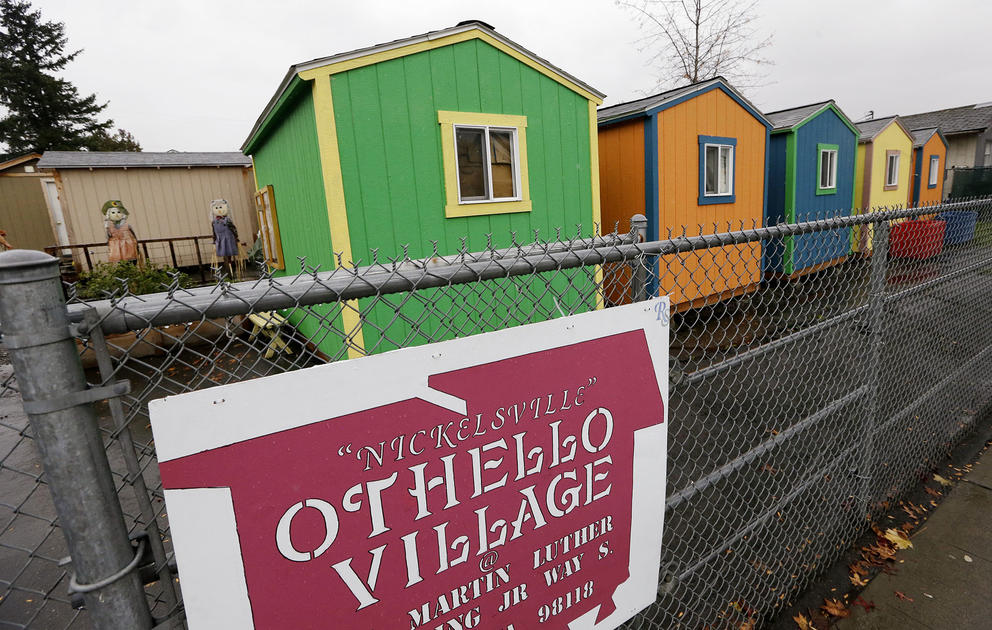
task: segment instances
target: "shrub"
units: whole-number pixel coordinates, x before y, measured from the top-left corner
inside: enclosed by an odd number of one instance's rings
[[[140,267],[128,261],[113,263],[99,263],[90,271],[81,273],[76,287],[78,297],[82,299],[103,299],[121,289],[121,280],[126,280],[131,293],[137,295],[166,291],[173,281],[171,274],[177,273],[175,269],[168,267],[159,267],[151,264]],[[187,288],[195,284],[189,276],[180,272],[178,278],[180,288]]]

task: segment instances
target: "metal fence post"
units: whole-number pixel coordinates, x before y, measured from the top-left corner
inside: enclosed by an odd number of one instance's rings
[[[647,266],[649,258],[644,255],[634,259],[631,287],[631,295],[632,301],[637,302],[647,300],[647,275],[648,271]],[[648,221],[645,215],[641,214],[635,214],[630,218],[631,232],[637,232],[639,244],[647,241],[647,229]]]
[[[44,473],[72,560],[77,590],[82,592],[92,625],[100,629],[144,629],[153,626],[143,587],[134,568],[137,556],[130,542],[91,401],[125,392],[123,387],[88,389],[76,346],[70,330],[57,259],[38,251],[16,250],[0,254],[0,314],[4,344],[9,354],[44,468]]]
[[[879,397],[882,374],[882,354],[884,347],[885,324],[886,280],[890,225],[888,219],[874,222],[872,241],[872,256],[870,268],[868,305],[868,328],[869,350],[866,374],[868,381],[868,399],[864,448],[861,467],[858,473],[861,478],[861,513],[867,515],[871,499],[871,487],[874,476],[874,432],[879,424],[880,403]]]

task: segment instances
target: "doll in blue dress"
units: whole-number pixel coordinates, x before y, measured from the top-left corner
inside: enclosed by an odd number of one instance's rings
[[[222,259],[232,277],[234,272],[233,260],[238,254],[238,235],[236,227],[230,216],[230,208],[226,199],[217,199],[210,202],[210,209],[212,224],[213,241],[217,258]]]

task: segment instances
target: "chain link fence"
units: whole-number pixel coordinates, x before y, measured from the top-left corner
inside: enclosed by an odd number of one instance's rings
[[[104,301],[81,302],[70,285],[47,305],[18,303],[17,290],[50,282],[31,270],[45,266],[22,259],[0,261],[4,342],[14,365],[0,357],[0,628],[55,628],[122,627],[183,627],[180,581],[172,556],[167,516],[147,411],[151,399],[368,354],[486,332],[667,294],[672,296],[668,481],[662,568],[657,601],[625,625],[630,628],[737,628],[768,621],[853,542],[885,504],[914,486],[976,422],[992,393],[992,199],[973,199],[926,208],[889,210],[774,227],[710,226],[655,242],[643,242],[644,217],[636,216],[631,231],[586,237],[493,241],[415,260],[372,253],[366,262],[322,272],[301,260],[298,274],[188,289],[174,285],[155,295],[130,296],[126,284]],[[75,507],[124,526],[119,534],[64,518],[76,493],[99,490],[100,470],[86,472],[78,461],[105,452],[116,504],[101,507],[95,494]],[[59,398],[38,385],[77,370],[76,355],[93,390]],[[40,371],[39,345],[67,347],[72,361]],[[100,428],[91,439],[80,433],[64,445],[48,433],[52,426],[85,426]],[[80,441],[91,440],[89,453],[53,457]],[[105,612],[108,598],[122,608]],[[83,564],[97,554],[105,564]]]

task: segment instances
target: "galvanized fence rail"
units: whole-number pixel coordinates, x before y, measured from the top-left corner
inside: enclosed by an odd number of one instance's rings
[[[590,237],[495,235],[454,252],[438,252],[435,245],[409,248],[393,259],[371,251],[367,261],[323,271],[300,259],[298,274],[185,290],[174,284],[153,295],[132,296],[125,285],[104,301],[82,302],[59,286],[57,262],[38,253],[14,252],[0,255],[0,322],[11,365],[0,366],[0,628],[130,628],[183,626],[180,580],[172,556],[167,517],[146,407],[155,398],[332,361],[509,327],[668,294],[672,297],[671,386],[666,520],[658,600],[626,625],[631,628],[758,627],[778,612],[869,525],[884,503],[912,488],[975,423],[992,398],[992,200],[983,198],[920,208],[894,209],[778,226],[711,226],[644,243],[644,218],[636,215],[630,231]]]

